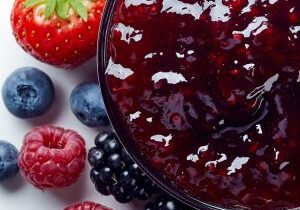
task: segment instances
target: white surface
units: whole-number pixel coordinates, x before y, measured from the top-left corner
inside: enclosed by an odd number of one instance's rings
[[[45,124],[52,124],[76,130],[85,138],[88,149],[92,146],[94,136],[99,132],[95,129],[88,128],[81,124],[72,114],[69,107],[69,96],[72,89],[81,82],[86,81],[96,81],[96,66],[95,59],[82,66],[76,71],[70,72],[59,70],[43,64],[26,54],[16,43],[12,34],[10,26],[10,11],[14,0],[5,0],[0,2],[0,59],[1,63],[0,68],[0,89],[6,77],[14,70],[19,67],[28,66],[38,67],[47,73],[53,81],[56,89],[56,97],[54,105],[48,113],[38,119],[30,120],[20,120],[8,113],[0,96],[0,139],[6,140],[11,142],[19,149],[24,135],[34,126]],[[119,204],[111,197],[102,196],[97,193],[91,183],[88,176],[89,170],[89,165],[87,164],[83,175],[79,181],[71,187],[60,190],[54,190],[43,192],[34,188],[19,176],[0,184],[0,210],[63,210],[65,206],[87,200],[90,200],[102,203],[116,210],[143,210],[142,205],[137,203],[125,205]]]

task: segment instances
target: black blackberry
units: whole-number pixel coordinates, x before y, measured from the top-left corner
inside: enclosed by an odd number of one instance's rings
[[[195,209],[186,205],[172,197],[168,195],[162,194],[164,195],[161,195],[153,202],[146,204],[145,209],[146,210],[195,210]]]
[[[127,152],[122,146],[114,133],[105,131],[98,134],[95,139],[95,147],[89,149],[88,160],[92,168],[90,174],[91,179],[94,184],[97,191],[104,195],[113,195],[118,202],[125,203],[131,201],[134,197],[143,200],[147,200],[151,195],[157,191],[157,187],[155,185],[145,174],[131,158]]]

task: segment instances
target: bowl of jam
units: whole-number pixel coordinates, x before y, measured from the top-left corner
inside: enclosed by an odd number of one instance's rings
[[[115,131],[128,151],[145,172],[165,190],[180,200],[198,209],[292,209],[300,206],[300,10],[300,0],[109,0],[103,19],[99,42],[98,57],[100,82],[108,114]]]

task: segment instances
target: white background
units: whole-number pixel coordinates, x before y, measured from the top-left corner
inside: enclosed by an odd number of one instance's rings
[[[21,120],[11,115],[6,109],[2,100],[2,95],[0,98],[0,139],[6,140],[11,142],[19,149],[24,135],[34,126],[45,124],[51,124],[76,130],[85,138],[88,149],[93,145],[93,139],[99,130],[88,128],[80,123],[70,111],[69,100],[69,96],[73,88],[78,84],[85,81],[97,81],[96,76],[96,64],[94,59],[80,67],[75,71],[69,72],[57,69],[41,63],[28,55],[17,45],[12,34],[10,24],[10,14],[13,3],[13,0],[1,0],[0,5],[0,91],[7,76],[18,67],[31,66],[40,68],[50,76],[54,83],[56,91],[56,97],[54,105],[44,116],[31,120]],[[86,167],[83,175],[77,183],[70,187],[59,190],[52,190],[43,192],[34,188],[19,175],[12,179],[0,184],[0,210],[63,210],[65,206],[87,200],[90,200],[102,203],[116,210],[143,210],[143,204],[136,202],[125,205],[119,204],[111,197],[102,196],[96,192],[89,179],[88,175],[90,167],[86,163]]]

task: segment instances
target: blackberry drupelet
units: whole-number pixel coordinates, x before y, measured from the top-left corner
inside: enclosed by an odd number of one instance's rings
[[[88,160],[92,168],[90,174],[91,179],[94,184],[97,191],[104,195],[113,195],[118,202],[125,203],[130,202],[132,199],[137,198],[141,200],[146,200],[151,197],[151,195],[157,191],[157,187],[146,175],[131,158],[121,144],[113,132],[104,131],[98,134],[95,139],[95,146],[89,150]]]
[[[145,210],[195,210],[195,209],[186,205],[172,197],[168,195],[162,194],[164,195],[160,195],[154,202],[150,202],[145,206]]]

